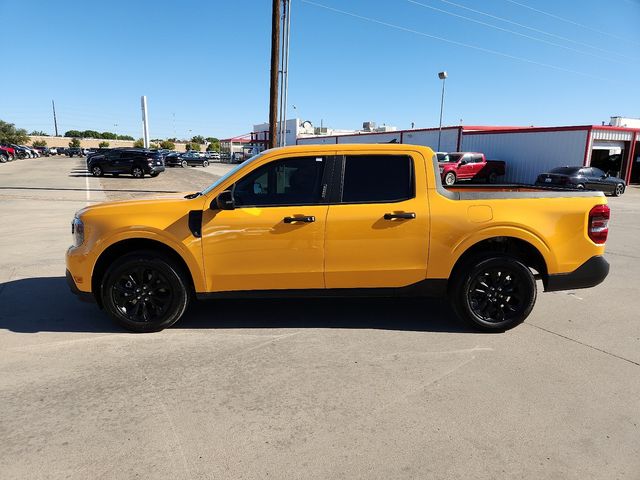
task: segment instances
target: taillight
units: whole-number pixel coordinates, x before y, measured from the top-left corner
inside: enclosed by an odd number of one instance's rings
[[[606,205],[597,205],[591,209],[589,213],[588,236],[595,244],[603,244],[606,242],[608,235],[608,225],[610,217],[610,208]]]

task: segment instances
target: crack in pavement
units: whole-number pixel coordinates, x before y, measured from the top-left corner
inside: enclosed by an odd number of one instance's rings
[[[635,361],[621,356],[600,348],[594,346],[580,341],[567,336],[534,324],[527,322],[523,322],[525,324],[543,331],[549,333],[578,344],[597,351],[632,364],[640,367],[640,362]]]

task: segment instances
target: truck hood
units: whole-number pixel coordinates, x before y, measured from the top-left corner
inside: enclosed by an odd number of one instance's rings
[[[162,194],[152,197],[133,200],[122,200],[106,202],[88,206],[78,211],[75,215],[82,216],[119,214],[140,213],[153,213],[165,211],[187,210],[202,208],[205,198],[204,196],[200,196],[190,199],[184,197],[195,192],[183,192],[179,193]]]

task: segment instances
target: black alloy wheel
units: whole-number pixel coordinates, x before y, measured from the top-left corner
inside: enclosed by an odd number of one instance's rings
[[[100,166],[96,165],[97,166],[92,167],[91,171],[92,175],[96,177],[100,177],[103,176],[104,172],[102,168]]]
[[[621,196],[624,192],[625,188],[623,184],[619,183],[620,184],[617,184],[614,190],[613,195],[617,197]]]
[[[453,308],[459,317],[479,329],[487,331],[503,331],[514,327],[521,323],[527,318],[534,306],[537,295],[537,286],[531,270],[515,258],[497,254],[479,261],[469,262],[459,272],[454,280],[451,299]]]
[[[115,262],[105,275],[101,290],[103,304],[105,309],[114,320],[126,329],[136,332],[152,332],[161,330],[172,325],[182,316],[189,302],[188,283],[181,269],[168,259],[156,253],[142,251],[126,255]]]
[[[143,178],[144,176],[144,171],[139,167],[133,167],[132,172],[133,173],[131,173],[134,178]]]

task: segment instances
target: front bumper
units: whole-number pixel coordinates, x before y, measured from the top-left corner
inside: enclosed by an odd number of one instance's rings
[[[76,295],[81,301],[95,304],[96,300],[94,296],[91,292],[83,292],[79,290],[74,280],[72,275],[68,269],[67,269],[65,274],[67,283],[72,293]]]
[[[569,273],[557,274],[549,274],[544,290],[548,292],[570,290],[593,287],[601,283],[607,277],[610,268],[609,264],[603,256],[593,256],[574,271]]]
[[[164,172],[165,170],[165,166],[161,166],[155,165],[149,167],[149,172],[152,173],[157,173]]]

